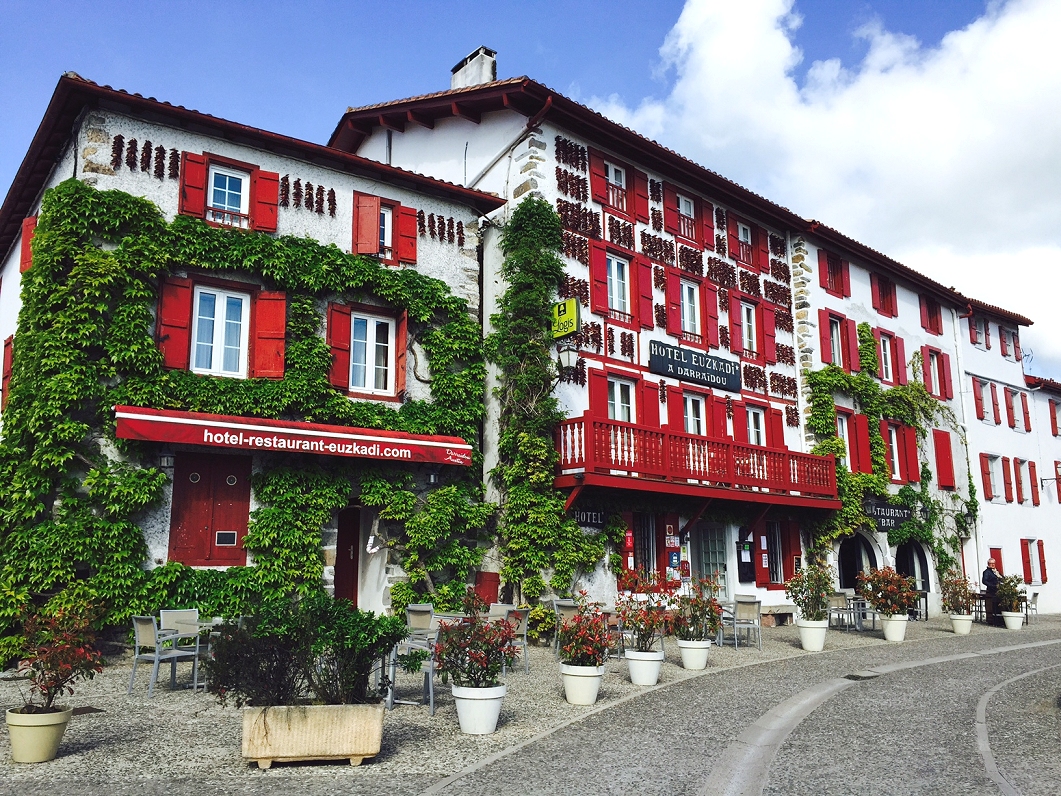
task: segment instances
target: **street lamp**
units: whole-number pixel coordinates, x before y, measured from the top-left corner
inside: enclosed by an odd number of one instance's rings
[[[931,515],[931,509],[925,504],[920,505],[920,513],[923,521],[928,521]]]
[[[579,355],[578,347],[571,340],[566,340],[557,343],[557,350],[561,371],[573,369],[577,366]]]

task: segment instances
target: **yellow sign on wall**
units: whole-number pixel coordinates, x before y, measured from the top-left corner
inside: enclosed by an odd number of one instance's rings
[[[577,333],[580,329],[580,307],[577,298],[570,298],[552,305],[552,334],[555,340]]]

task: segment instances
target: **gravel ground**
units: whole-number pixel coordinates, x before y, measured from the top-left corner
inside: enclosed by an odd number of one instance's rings
[[[68,706],[97,708],[103,712],[74,716],[56,760],[46,764],[24,765],[10,763],[7,732],[0,734],[0,793],[56,793],[61,783],[77,784],[79,792],[138,793],[161,791],[180,781],[195,782],[197,792],[238,793],[251,788],[260,793],[287,791],[294,782],[305,793],[333,793],[340,788],[349,793],[415,793],[474,762],[528,740],[542,732],[588,714],[597,708],[572,706],[564,701],[556,660],[550,647],[529,649],[530,674],[520,669],[508,675],[509,690],[495,735],[467,737],[459,732],[454,704],[448,688],[436,682],[436,715],[431,717],[426,706],[400,705],[386,715],[381,754],[354,769],[344,763],[278,764],[262,772],[240,757],[240,711],[220,707],[210,696],[189,691],[190,666],[179,666],[177,691],[169,690],[168,677],[161,677],[153,699],[147,697],[148,668],[140,666],[133,695],[126,695],[131,665],[128,655],[110,660],[102,675],[78,687]],[[676,644],[669,638],[660,681],[664,696],[667,684],[753,664],[790,658],[779,673],[800,666],[799,659],[816,657],[800,650],[796,628],[788,626],[763,630],[763,648],[712,648],[708,669],[703,674],[682,670]],[[627,696],[654,691],[631,685],[624,661],[609,661],[597,706],[613,704]],[[825,651],[858,648],[890,648],[911,646],[886,644],[879,629],[863,633],[830,631]],[[947,618],[909,624],[907,639],[911,641],[952,638]],[[398,674],[398,698],[418,698],[422,676]],[[0,679],[0,705],[17,706],[20,683]],[[974,625],[973,634],[998,633],[996,629]],[[766,675],[768,670],[757,669],[756,678]]]

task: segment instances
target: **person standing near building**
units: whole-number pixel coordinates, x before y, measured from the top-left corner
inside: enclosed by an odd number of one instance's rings
[[[987,592],[986,605],[986,613],[989,615],[991,624],[1000,624],[999,620],[998,605],[996,595],[998,583],[1000,578],[995,559],[990,557],[987,562],[987,566],[982,575],[982,581]]]

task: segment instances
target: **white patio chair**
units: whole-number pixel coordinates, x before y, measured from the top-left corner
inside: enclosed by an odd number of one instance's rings
[[[160,663],[167,662],[171,664],[171,688],[176,688],[176,663],[187,661],[192,662],[193,672],[193,688],[197,688],[197,673],[198,651],[183,649],[172,645],[182,636],[176,632],[160,632],[155,618],[151,616],[133,616],[134,634],[134,661],[129,686],[127,693],[131,695],[135,679],[137,664],[142,661],[152,663],[152,673],[149,685],[148,698],[152,697],[157,680]],[[151,651],[145,652],[148,647]]]
[[[558,599],[553,601],[553,605],[556,618],[556,628],[554,636],[554,651],[558,656],[559,652],[559,642],[560,630],[564,622],[569,621],[577,615],[578,607],[575,601],[570,599]]]
[[[508,612],[516,608],[515,604],[497,603],[491,603],[489,607],[487,619],[490,623],[501,619],[507,619]]]
[[[846,594],[842,593],[834,593],[828,597],[828,616],[830,627],[835,622],[838,629],[842,627],[846,632],[856,626],[856,622],[853,609]]]
[[[1038,613],[1037,608],[1037,601],[1039,596],[1039,592],[1033,592],[1030,599],[1027,600],[1026,605],[1026,621],[1030,624],[1032,615],[1037,617]]]
[[[733,618],[734,640],[735,648],[739,646],[739,640],[740,630],[744,631],[750,642],[750,635],[753,630],[757,634],[758,648],[761,652],[761,600],[743,600],[738,596],[734,605]]]

